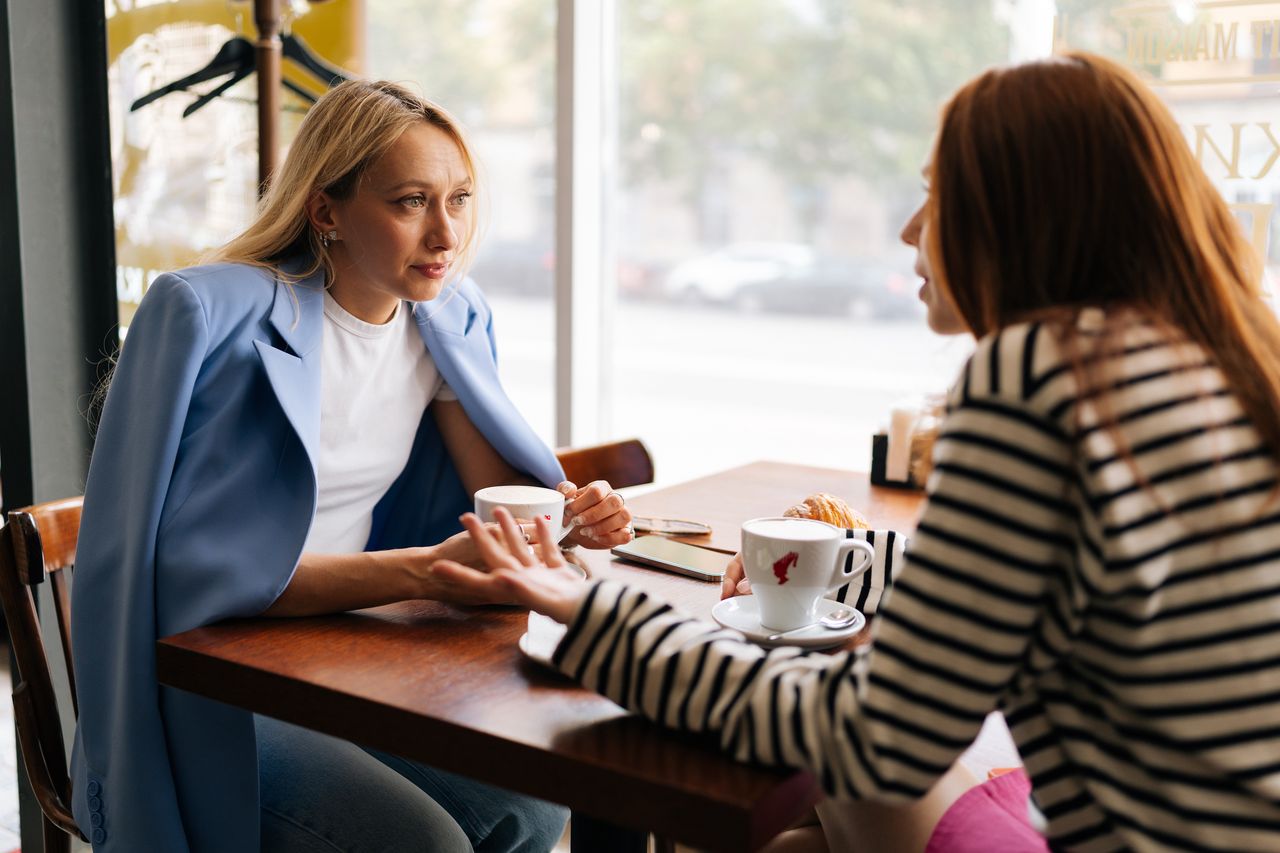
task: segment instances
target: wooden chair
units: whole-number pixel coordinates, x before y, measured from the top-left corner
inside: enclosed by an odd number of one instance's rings
[[[10,511],[0,534],[0,596],[17,667],[13,680],[13,700],[17,734],[24,765],[43,814],[44,850],[59,853],[69,852],[71,836],[86,841],[71,813],[71,788],[66,750],[56,695],[35,606],[38,587],[48,577],[53,594],[55,614],[70,688],[73,713],[78,716],[70,641],[70,589],[65,571],[74,565],[82,502],[78,497]]]
[[[654,466],[648,450],[638,438],[580,448],[560,448],[556,452],[568,480],[580,486],[599,479],[607,480],[615,488],[652,483],[654,478]]]

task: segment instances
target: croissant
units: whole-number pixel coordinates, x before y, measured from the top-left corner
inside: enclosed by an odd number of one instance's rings
[[[787,517],[807,518],[822,521],[846,529],[869,529],[871,525],[863,515],[849,506],[843,499],[828,493],[815,493],[806,498],[802,504],[790,507],[782,514]]]

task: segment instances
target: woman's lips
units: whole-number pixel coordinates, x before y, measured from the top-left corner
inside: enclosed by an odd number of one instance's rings
[[[413,265],[412,268],[424,277],[432,279],[443,279],[448,270],[449,264],[447,262],[443,263]]]

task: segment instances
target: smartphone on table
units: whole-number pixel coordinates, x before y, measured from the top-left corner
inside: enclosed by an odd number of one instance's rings
[[[733,555],[689,544],[658,535],[639,536],[629,543],[612,548],[611,553],[619,558],[707,581],[720,582]]]
[[[632,526],[635,532],[645,534],[660,534],[676,536],[685,535],[708,535],[712,534],[712,528],[707,524],[702,522],[663,518],[635,516],[632,520]]]

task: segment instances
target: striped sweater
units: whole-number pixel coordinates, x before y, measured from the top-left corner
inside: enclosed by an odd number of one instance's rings
[[[811,769],[833,797],[904,799],[922,795],[974,739],[990,709],[1003,709],[1027,769],[1054,848],[1077,850],[1280,850],[1280,513],[1275,466],[1219,373],[1196,347],[1174,341],[1154,326],[1135,322],[1104,347],[1098,343],[1101,311],[1084,314],[1078,346],[1106,373],[1101,382],[1070,368],[1059,334],[1041,323],[1013,326],[980,342],[949,398],[918,529],[868,648],[834,655],[759,649],[731,631],[683,617],[639,591],[605,581],[593,587],[554,655],[562,672],[667,726],[718,733],[724,748],[742,760]]]

